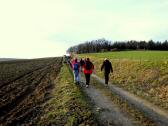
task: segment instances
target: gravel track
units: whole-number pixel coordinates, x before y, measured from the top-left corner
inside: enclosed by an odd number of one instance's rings
[[[145,115],[156,123],[160,126],[168,126],[168,112],[161,108],[160,108],[145,100],[136,96],[135,95],[128,92],[114,85],[111,84],[111,82],[108,86],[109,90],[113,91],[112,92],[116,94],[123,99],[128,101],[129,104],[136,108],[145,113]],[[92,77],[93,77],[97,80],[102,84],[105,86],[104,81],[104,79],[102,79],[96,75],[93,74]]]
[[[82,79],[82,88],[84,91],[88,96],[91,100],[93,102],[94,106],[93,105],[95,112],[97,113],[96,111],[98,111],[99,121],[101,124],[102,125],[107,126],[107,125],[124,126],[132,126],[136,125],[136,121],[130,118],[126,115],[126,113],[121,112],[117,106],[110,100],[104,96],[103,96],[101,92],[92,85],[89,86],[89,88],[86,88],[84,85],[85,82],[83,78]]]

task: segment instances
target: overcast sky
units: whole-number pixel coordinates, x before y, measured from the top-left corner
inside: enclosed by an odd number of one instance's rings
[[[145,40],[147,41],[151,39],[156,40],[162,41],[168,39],[168,0],[99,0],[0,0],[0,58],[6,57],[25,58],[31,58],[46,57],[59,56],[65,54],[67,48],[71,46],[87,40],[92,40],[101,38],[105,38],[112,41],[119,40]]]

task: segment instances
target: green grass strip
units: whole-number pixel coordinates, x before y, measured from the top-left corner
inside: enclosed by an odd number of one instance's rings
[[[69,126],[80,125],[80,126],[87,125],[96,125],[95,123],[94,116],[88,103],[87,103],[85,95],[81,92],[80,88],[73,83],[73,78],[69,68],[68,65],[64,65],[62,68],[59,76],[55,82],[55,88],[53,94],[53,98],[50,100],[48,102],[44,107],[44,114],[38,124],[41,126],[42,125],[46,126],[47,125],[53,125],[51,124],[58,125],[65,125]]]

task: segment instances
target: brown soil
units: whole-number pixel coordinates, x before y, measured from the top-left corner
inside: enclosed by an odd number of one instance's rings
[[[0,125],[32,125],[35,123],[39,116],[41,111],[41,106],[48,98],[49,90],[53,83],[53,77],[56,77],[60,70],[62,64],[62,60],[58,58],[57,60],[49,64],[47,64],[43,67],[39,69],[39,68],[26,74],[22,75],[17,78],[16,78],[11,82],[9,82],[1,87],[0,94],[0,112],[1,110],[0,117]]]

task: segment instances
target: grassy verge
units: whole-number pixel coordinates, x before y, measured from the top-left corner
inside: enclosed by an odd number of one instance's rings
[[[96,124],[94,120],[94,116],[89,105],[86,101],[86,99],[85,97],[80,90],[73,82],[73,78],[70,71],[68,66],[64,65],[61,70],[59,77],[55,80],[55,88],[53,92],[53,98],[47,102],[48,103],[44,105],[44,110],[43,115],[38,123],[38,125],[42,126],[51,125],[60,125],[58,126],[65,125],[70,126],[81,125],[79,126],[88,125],[92,125],[92,126],[96,125]]]
[[[129,118],[133,118],[135,120],[134,124],[138,126],[156,126],[156,124],[148,118],[145,117],[144,113],[143,113],[136,109],[131,107],[127,102],[128,101],[123,101],[123,99],[122,99],[118,96],[113,93],[107,88],[105,87],[96,80],[94,79],[91,80],[93,85],[102,92],[103,95],[109,99],[113,101],[113,103],[114,103],[119,107],[122,112],[126,114]]]

